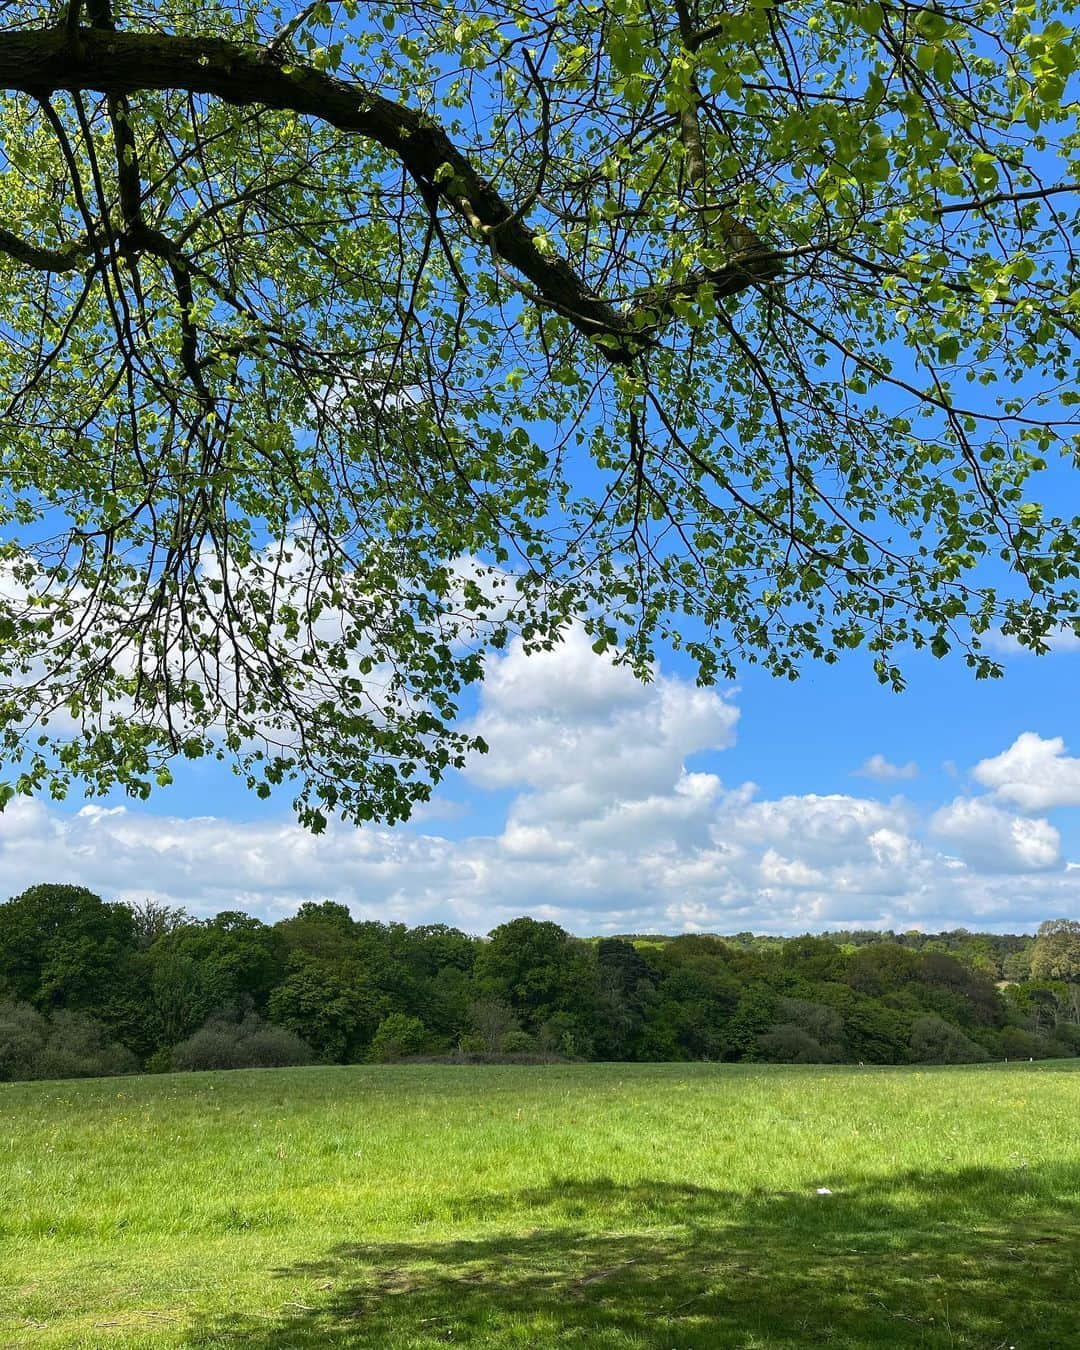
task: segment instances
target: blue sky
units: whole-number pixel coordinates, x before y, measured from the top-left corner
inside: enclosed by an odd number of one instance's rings
[[[0,886],[8,895],[37,880],[79,881],[114,899],[152,896],[200,914],[240,907],[272,920],[307,899],[333,896],[363,916],[418,922],[446,921],[478,933],[524,911],[559,921],[573,931],[808,931],[843,925],[1030,929],[1048,915],[1080,913],[1080,734],[1075,697],[1080,645],[1070,641],[1045,658],[1006,653],[1008,675],[1003,681],[976,682],[961,663],[909,656],[909,689],[900,696],[878,685],[856,656],[834,667],[808,666],[802,680],[787,685],[749,667],[734,687],[702,691],[671,656],[648,687],[594,654],[583,636],[574,632],[561,650],[531,659],[514,646],[497,658],[469,716],[493,748],[446,784],[412,823],[392,829],[333,826],[323,837],[308,836],[291,821],[285,801],[260,804],[216,765],[186,766],[176,786],[149,802],[15,802],[0,819]]]

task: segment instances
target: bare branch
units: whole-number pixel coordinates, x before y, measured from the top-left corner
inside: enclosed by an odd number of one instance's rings
[[[1061,194],[1080,192],[1080,184],[1060,184],[1054,186],[1026,191],[997,193],[984,198],[978,198],[963,202],[951,204],[937,208],[935,215],[939,217],[971,210],[981,210],[992,206],[1009,202],[1018,202],[1038,200]]]

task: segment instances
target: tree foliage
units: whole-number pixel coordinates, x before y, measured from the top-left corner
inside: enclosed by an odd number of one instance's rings
[[[1080,1054],[1080,982],[1039,977],[999,989],[981,962],[995,944],[1003,961],[1025,946],[1033,951],[1062,925],[1054,920],[1036,937],[966,933],[905,934],[906,948],[890,933],[727,939],[701,934],[585,940],[530,917],[515,918],[481,939],[437,923],[418,927],[355,921],[340,903],[303,904],[295,915],[270,926],[234,911],[165,928],[146,947],[146,932],[132,920],[146,909],[107,904],[82,888],[42,885],[0,906],[0,1079],[304,1063],[384,1062],[414,1056],[617,1060],[763,1060],[781,1062],[965,1062],[979,1058],[1046,1058]],[[58,927],[76,938],[65,950],[68,1001],[57,1000],[52,947]],[[112,963],[108,979],[100,979],[102,950]]]
[[[1061,980],[1073,982],[1080,981],[1080,921],[1062,918],[1044,921],[1040,926],[1031,959],[1031,974],[1037,980]]]
[[[1076,66],[1072,0],[916,4],[908,0],[622,0],[494,5],[485,0],[322,0],[293,9],[262,1],[17,0],[3,7],[0,52],[1,457],[0,724],[12,791],[64,793],[72,779],[145,795],[178,757],[220,756],[261,795],[292,782],[299,816],[318,829],[328,813],[397,819],[475,745],[456,721],[461,693],[511,631],[545,644],[574,620],[646,675],[660,641],[684,646],[709,681],[751,658],[792,676],[803,659],[865,648],[880,679],[900,687],[902,646],[959,651],[980,676],[998,672],[980,640],[995,626],[1038,651],[1077,619],[1077,524],[1040,504],[1042,470],[1076,455]]]
[[[76,1010],[109,1005],[117,985],[131,965],[130,951],[136,935],[133,912],[121,904],[108,904],[84,886],[46,884],[33,886],[0,906],[0,996],[30,1004],[43,1011],[53,1008]]]
[[[369,1055],[374,1062],[387,1063],[422,1053],[427,1047],[430,1039],[427,1029],[419,1018],[401,1013],[391,1013],[380,1023],[371,1041]]]

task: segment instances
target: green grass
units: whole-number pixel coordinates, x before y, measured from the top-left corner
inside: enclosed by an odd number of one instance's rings
[[[584,1350],[713,1350],[717,1347],[1080,1347],[1080,1061],[955,1069],[761,1068],[748,1065],[332,1068],[0,1085],[0,1347],[230,1347],[234,1350],[567,1347]]]

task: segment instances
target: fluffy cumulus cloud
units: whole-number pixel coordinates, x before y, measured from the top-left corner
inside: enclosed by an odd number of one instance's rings
[[[878,781],[890,781],[914,779],[919,774],[916,762],[910,761],[902,765],[891,763],[882,753],[874,753],[854,772],[854,776],[864,777]]]
[[[1031,927],[1048,914],[1075,912],[1080,891],[1080,869],[1063,861],[1058,831],[1031,812],[1070,799],[1064,786],[1072,765],[1059,742],[1023,736],[1004,754],[977,766],[975,777],[989,791],[955,800],[928,817],[900,795],[888,801],[840,793],[764,797],[752,783],[727,783],[694,757],[732,745],[739,716],[733,695],[662,675],[646,686],[592,651],[581,633],[552,652],[528,656],[515,644],[492,666],[473,724],[493,750],[468,764],[464,787],[498,816],[491,828],[469,830],[470,815],[435,804],[405,829],[332,827],[316,838],[286,820],[242,822],[221,818],[168,818],[134,808],[90,806],[66,815],[37,802],[14,802],[0,818],[0,895],[44,879],[79,881],[110,897],[133,900],[149,896],[202,913],[240,907],[273,920],[311,898],[340,898],[359,915],[418,922],[447,921],[478,933],[525,911],[580,932],[708,930],[804,931],[845,925]],[[1060,777],[1051,798],[1015,794],[1043,781],[1048,763]]]
[[[505,658],[493,667],[484,685],[483,705],[473,727],[491,748],[467,770],[472,781],[485,787],[523,787],[542,794],[546,809],[577,817],[617,802],[670,792],[681,776],[685,759],[695,751],[722,749],[732,744],[739,711],[725,695],[665,676],[643,685],[630,671],[596,655],[581,630],[572,630],[563,644],[551,651],[526,655],[519,642],[512,645]]]
[[[1025,872],[1054,867],[1060,863],[1060,834],[1047,820],[1015,815],[984,799],[959,797],[934,814],[932,830],[974,869],[981,872]]]
[[[1024,732],[1002,754],[980,761],[973,770],[973,777],[983,786],[993,789],[997,797],[1016,804],[1024,811],[1044,811],[1055,807],[1080,805],[1080,758],[1069,756],[1061,737],[1044,738],[1033,732]]]

